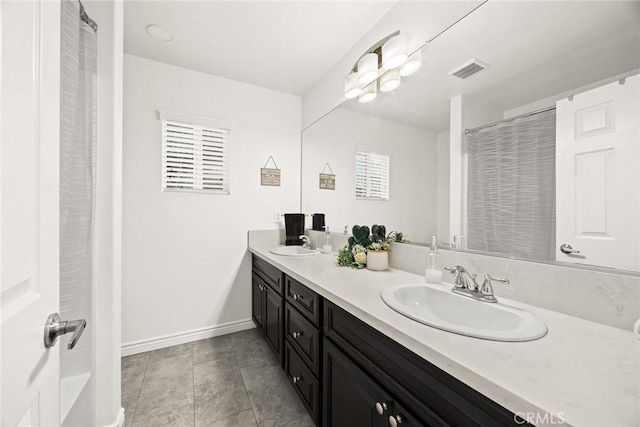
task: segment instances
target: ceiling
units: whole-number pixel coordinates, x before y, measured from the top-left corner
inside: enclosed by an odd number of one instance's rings
[[[640,2],[620,1],[607,1],[493,2],[489,1],[438,37],[422,51],[423,66],[418,74],[405,78],[399,88],[389,93],[379,93],[378,98],[367,104],[361,104],[354,100],[346,101],[343,106],[351,110],[437,132],[449,129],[450,98],[462,94],[485,110],[490,109],[500,113],[621,74],[640,69]],[[449,76],[449,71],[473,58],[489,64],[490,68],[465,80]]]
[[[395,1],[139,1],[127,0],[124,5],[124,48],[126,53],[283,92],[301,96],[307,93],[355,43],[395,5]],[[151,39],[144,31],[149,24],[161,25],[173,35],[173,41],[162,42]]]

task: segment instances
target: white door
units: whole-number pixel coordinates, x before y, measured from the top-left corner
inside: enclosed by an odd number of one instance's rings
[[[614,82],[574,96],[573,100],[564,99],[557,103],[556,187],[557,215],[556,260],[578,262],[640,272],[640,76],[636,75],[625,79],[624,84]],[[561,251],[563,243],[579,253],[570,254],[568,247]]]
[[[0,426],[59,426],[59,345],[49,349],[44,346],[44,328],[48,315],[59,310],[59,110],[60,1],[31,0],[27,1],[0,1],[1,60],[0,65],[0,139],[0,311]]]

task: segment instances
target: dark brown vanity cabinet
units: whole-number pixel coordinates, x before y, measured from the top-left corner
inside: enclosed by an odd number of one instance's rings
[[[366,419],[366,423],[350,425],[378,425],[373,410],[378,409],[378,403],[390,414],[383,417],[387,422],[380,425],[471,426],[485,426],[492,427],[529,425],[511,412],[414,353],[329,301],[324,302],[324,414],[325,426],[348,426],[341,421],[344,415],[340,402],[344,400],[360,401],[363,406],[360,410],[363,414],[371,414],[372,424]],[[354,373],[350,379],[340,378],[348,375]],[[386,409],[382,404],[381,399],[385,399]],[[340,398],[333,395],[340,393]]]
[[[528,425],[525,421],[406,348],[266,262],[253,256],[253,318],[266,340],[276,353],[292,385],[317,426],[331,427],[388,426],[486,426],[491,427]]]
[[[275,353],[280,365],[283,366],[284,348],[283,325],[284,327],[284,299],[281,293],[281,287],[273,286],[283,282],[282,273],[276,269],[277,274],[272,270],[265,271],[261,267],[260,262],[256,263],[257,258],[254,257],[252,280],[252,318],[257,327],[261,330],[264,338]]]

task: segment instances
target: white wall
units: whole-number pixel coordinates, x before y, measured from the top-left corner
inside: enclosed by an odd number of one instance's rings
[[[121,2],[111,1],[90,0],[83,3],[89,16],[98,23],[98,69],[97,96],[98,100],[97,159],[97,186],[95,220],[94,271],[95,367],[94,390],[95,426],[115,426],[121,416],[120,379],[121,309],[121,213],[122,187],[121,183],[122,109],[123,6]]]
[[[308,214],[319,212],[326,214],[326,224],[334,231],[343,231],[345,225],[349,225],[349,233],[354,224],[365,225],[384,224],[388,230],[403,231],[407,239],[423,243],[430,242],[431,236],[436,234],[437,143],[435,133],[358,113],[340,107],[304,131],[302,150],[302,210]],[[355,154],[357,145],[377,147],[390,151],[390,201],[355,200]],[[336,190],[319,190],[319,174],[328,161],[336,177]]]
[[[438,242],[450,242],[451,236],[450,232],[449,209],[450,185],[450,131],[445,131],[437,134],[437,226],[437,235]]]
[[[122,340],[125,353],[142,351],[156,345],[170,345],[180,338],[162,342],[158,338],[192,332],[190,339],[222,331],[216,327],[246,328],[251,326],[250,259],[247,253],[247,229],[277,228],[273,221],[274,212],[299,211],[301,101],[298,97],[125,54],[124,129],[124,213],[122,315],[123,323]],[[213,118],[231,122],[230,145],[230,195],[215,195],[161,191],[161,124],[154,113],[158,109]],[[278,187],[260,187],[260,171],[271,154],[282,171],[282,185]]]

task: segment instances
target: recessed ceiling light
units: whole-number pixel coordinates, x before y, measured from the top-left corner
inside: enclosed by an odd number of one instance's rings
[[[151,24],[146,27],[146,31],[149,36],[155,40],[167,42],[172,40],[173,38],[171,34],[168,30],[161,26],[155,24]]]

